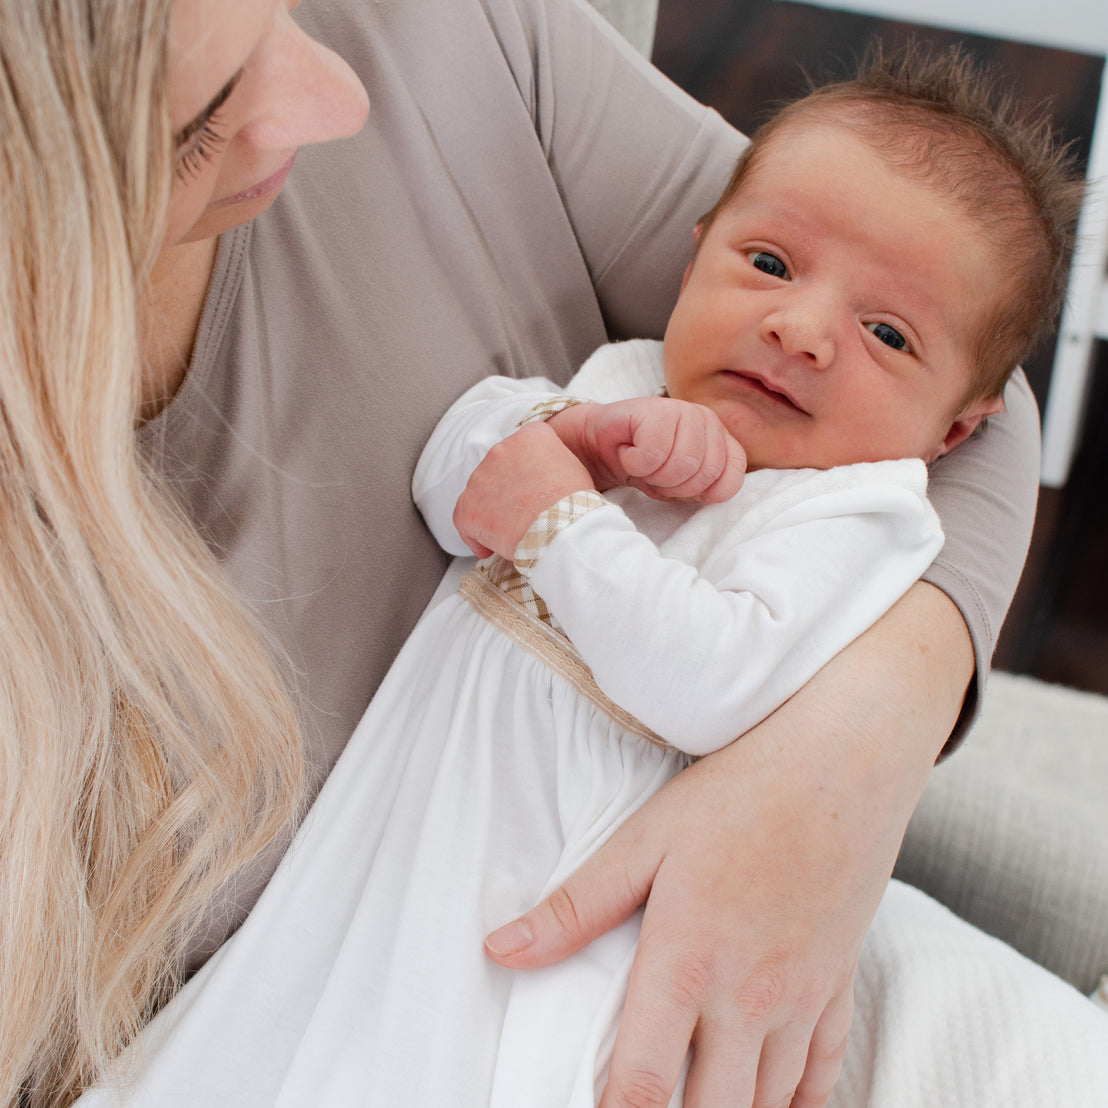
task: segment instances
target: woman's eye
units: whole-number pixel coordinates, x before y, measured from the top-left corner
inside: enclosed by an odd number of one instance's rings
[[[753,266],[757,269],[779,279],[786,280],[790,279],[788,270],[784,262],[776,256],[766,251],[750,251],[747,256]]]
[[[202,122],[194,134],[178,149],[176,157],[176,171],[178,178],[184,180],[200,173],[206,163],[212,161],[227,139],[218,130],[219,121],[217,113],[213,113],[210,117]]]
[[[895,350],[903,351],[908,349],[908,342],[902,334],[889,324],[882,322],[866,323],[866,328],[881,342]]]

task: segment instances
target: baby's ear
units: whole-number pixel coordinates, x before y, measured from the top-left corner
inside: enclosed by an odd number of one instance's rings
[[[973,402],[956,417],[943,440],[933,454],[924,460],[930,462],[949,452],[968,438],[987,417],[1004,411],[1005,407],[1003,397],[998,395]]]
[[[703,224],[699,221],[694,228],[694,239],[696,246],[693,258],[688,264],[684,272],[681,284],[681,291],[683,291],[689,279],[693,265],[703,232]]]

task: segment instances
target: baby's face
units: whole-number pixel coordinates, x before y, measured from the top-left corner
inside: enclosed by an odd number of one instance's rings
[[[983,416],[999,409],[997,400],[964,407],[978,332],[996,297],[998,263],[993,249],[968,215],[911,176],[895,169],[849,129],[811,121],[787,127],[772,138],[737,194],[704,232],[665,337],[665,372],[669,395],[711,407],[743,446],[751,467],[817,467],[904,457],[936,458],[971,432]]]

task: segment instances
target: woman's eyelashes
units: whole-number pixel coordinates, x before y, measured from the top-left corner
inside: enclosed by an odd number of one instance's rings
[[[176,157],[176,173],[179,179],[186,179],[199,173],[207,162],[211,161],[227,139],[219,130],[218,112],[214,112],[201,122],[195,131],[178,149]]]
[[[204,110],[176,135],[176,172],[179,179],[185,179],[196,174],[211,160],[226,141],[226,136],[221,133],[220,112],[243,76],[243,70],[239,69],[220,90]]]

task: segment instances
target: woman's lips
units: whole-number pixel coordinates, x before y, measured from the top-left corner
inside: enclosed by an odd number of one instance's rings
[[[267,195],[280,189],[292,168],[298,152],[294,151],[287,161],[272,174],[263,180],[239,192],[216,201],[216,206],[223,207],[254,200]]]

